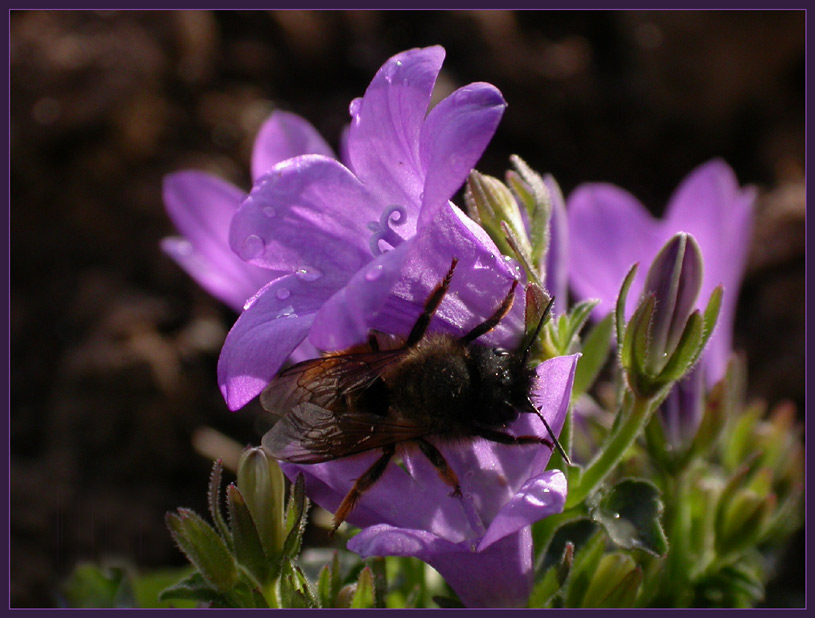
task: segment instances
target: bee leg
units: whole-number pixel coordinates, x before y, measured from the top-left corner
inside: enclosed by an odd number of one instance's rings
[[[516,288],[518,284],[518,279],[514,280],[508,293],[500,305],[491,317],[475,327],[468,333],[459,339],[462,343],[467,344],[471,342],[495,328],[512,307]]]
[[[357,504],[363,493],[371,487],[383,474],[387,466],[395,451],[395,445],[390,445],[383,447],[383,455],[373,463],[355,482],[351,489],[341,502],[334,515],[332,529],[329,533],[329,537],[333,538],[334,534],[338,528]]]
[[[414,325],[406,341],[406,347],[411,347],[421,340],[436,310],[440,304],[449,287],[453,273],[458,262],[458,258],[453,258],[449,269],[442,282],[435,287],[425,302],[423,311]]]
[[[436,469],[440,477],[443,481],[454,489],[450,496],[461,498],[462,493],[457,475],[449,466],[447,462],[441,453],[435,446],[423,439],[416,440],[422,452]]]
[[[476,435],[488,440],[502,444],[513,445],[542,444],[553,450],[554,444],[546,438],[534,435],[528,435],[516,436],[492,429],[481,427],[477,427],[473,430]]]

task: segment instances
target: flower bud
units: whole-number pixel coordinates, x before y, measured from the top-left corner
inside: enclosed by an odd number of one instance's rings
[[[679,233],[669,240],[654,260],[646,278],[643,298],[624,330],[621,352],[621,359],[632,388],[642,396],[653,397],[666,386],[684,376],[698,359],[705,344],[711,335],[721,303],[722,287],[715,288],[703,315],[695,306],[702,281],[703,269],[701,251],[693,237],[685,233]],[[620,321],[626,294],[635,272],[633,268],[625,280],[618,304],[618,325]]]
[[[506,185],[494,177],[483,175],[473,170],[468,178],[465,199],[474,217],[494,241],[502,254],[510,256],[516,253],[510,242],[515,243],[523,258],[529,259],[531,255],[531,248],[522,216],[514,195]],[[502,221],[507,226],[512,237],[512,241],[507,240],[507,232],[502,225]]]
[[[241,495],[252,517],[265,553],[270,558],[279,557],[282,551],[285,531],[284,512],[284,477],[276,461],[261,448],[256,447],[244,450],[239,461],[237,475],[237,485]]]
[[[691,315],[695,308],[702,281],[703,267],[701,251],[693,236],[680,232],[665,244],[654,260],[647,275],[644,289],[646,294],[654,294],[656,305],[650,332],[650,343],[648,348],[647,367],[654,374],[659,373],[665,366],[669,357],[675,350]]]

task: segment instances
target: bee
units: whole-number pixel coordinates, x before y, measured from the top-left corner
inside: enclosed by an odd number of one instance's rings
[[[435,444],[479,438],[506,445],[541,444],[551,449],[556,447],[565,461],[570,461],[545,418],[529,398],[536,370],[526,365],[532,347],[553,303],[548,304],[527,347],[514,352],[477,343],[478,339],[495,328],[512,307],[518,280],[514,280],[507,294],[492,316],[462,336],[426,333],[430,321],[449,288],[458,260],[454,258],[445,277],[431,292],[420,315],[402,346],[383,350],[373,331],[366,345],[298,363],[281,371],[260,394],[262,408],[281,417],[262,439],[262,446],[276,459],[298,464],[321,463],[380,448],[382,454],[355,482],[334,513],[332,535],[371,486],[383,475],[399,444],[414,444],[435,468],[443,481],[452,488],[451,496],[462,497],[459,479]],[[505,431],[506,426],[516,420],[521,412],[534,413],[542,420],[549,438],[533,435],[514,436]]]

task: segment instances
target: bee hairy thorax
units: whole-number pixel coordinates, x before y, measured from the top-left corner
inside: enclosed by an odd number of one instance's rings
[[[504,350],[473,344],[467,345],[450,336],[438,335],[425,337],[394,370],[382,376],[387,391],[390,413],[433,426],[435,433],[441,436],[460,437],[472,434],[473,423],[489,427],[501,426],[514,420],[518,415],[517,409],[528,391],[527,372],[519,368],[517,358]]]

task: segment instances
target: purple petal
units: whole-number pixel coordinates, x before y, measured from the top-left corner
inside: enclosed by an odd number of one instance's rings
[[[596,298],[602,300],[593,311],[594,318],[601,318],[613,309],[624,277],[633,264],[645,260],[649,263],[664,241],[657,223],[635,197],[625,191],[612,185],[597,183],[580,185],[570,196],[567,207],[570,233],[569,262],[571,284],[578,298]],[[639,297],[647,269],[647,264],[642,264],[629,292],[626,315],[630,314]]]
[[[318,348],[328,351],[345,349],[365,341],[373,323],[376,319],[390,290],[401,275],[401,269],[409,247],[408,243],[404,243],[395,249],[382,254],[356,273],[347,284],[336,293],[321,307],[311,331],[309,339]]]
[[[568,223],[564,199],[560,187],[551,175],[546,175],[543,180],[550,193],[552,209],[550,221],[550,241],[547,254],[545,283],[548,291],[555,298],[554,311],[559,316],[567,311],[568,297],[569,234]]]
[[[365,529],[349,541],[347,547],[363,557],[389,555],[417,557],[435,567],[467,607],[519,607],[525,605],[531,591],[532,565],[532,542],[530,529],[526,528],[515,534],[507,536],[482,551],[475,551],[466,543],[454,544],[422,530],[396,528],[385,525],[380,525]]]
[[[359,503],[350,513],[347,521],[354,526],[365,527],[383,523],[402,528],[412,528],[425,530],[451,542],[458,542],[477,534],[470,526],[460,498],[450,497],[451,489],[441,481],[430,463],[425,458],[426,466],[432,469],[432,475],[410,475],[397,465],[391,463],[381,478],[368,490],[364,493]],[[298,472],[304,475],[308,494],[313,501],[327,510],[334,512],[353,484],[374,462],[381,454],[380,449],[329,462],[306,465],[297,465],[282,463],[282,469],[291,480]],[[418,454],[418,449],[413,445],[403,444],[398,452],[404,457]]]
[[[567,492],[566,476],[559,470],[550,470],[537,477],[528,480],[511,500],[505,504],[491,523],[486,533],[479,543],[478,550],[482,551],[497,541],[526,527],[550,515],[562,512]]]
[[[277,163],[296,156],[307,154],[320,154],[334,159],[334,152],[318,132],[307,120],[295,114],[282,111],[274,111],[261,127],[255,140],[252,156],[252,177],[254,182],[258,181],[260,177],[271,170]]]
[[[223,395],[230,410],[236,410],[242,407],[263,390],[293,351],[306,337],[318,308],[335,291],[320,281],[306,282],[296,275],[290,274],[274,280],[258,292],[227,335],[218,363],[218,381]]]
[[[269,268],[291,272],[302,271],[307,280],[326,276],[337,289],[371,257],[368,239],[371,233],[366,224],[380,219],[380,207],[358,180],[336,160],[317,155],[303,155],[278,164],[261,182],[241,205],[231,224],[229,243],[236,253],[251,263]]]
[[[279,273],[248,264],[235,255],[229,247],[228,234],[230,221],[244,196],[242,191],[229,183],[207,173],[195,171],[183,171],[164,177],[163,196],[166,209],[177,228],[186,238],[167,238],[162,241],[162,248],[208,292],[234,309],[240,311],[245,301],[267,282]]]
[[[392,57],[380,68],[362,98],[354,101],[351,106],[352,122],[347,143],[349,160],[356,174],[376,196],[381,204],[419,205],[424,183],[424,175],[419,156],[419,137],[434,84],[444,57],[443,47],[435,46],[429,48],[409,50]]]
[[[461,186],[483,153],[494,133],[506,107],[506,103],[498,89],[488,83],[474,83],[459,89],[441,102],[429,113],[422,129],[420,151],[421,167],[426,173],[423,193],[420,197],[422,208],[419,220],[419,226],[428,225],[447,201]]]
[[[493,314],[509,290],[513,279],[518,278],[523,284],[523,275],[518,266],[505,260],[484,231],[458,209],[448,204],[441,212],[433,224],[420,231],[410,242],[410,248],[402,269],[402,276],[387,299],[380,315],[370,326],[382,331],[403,336],[407,335],[418,317],[429,294],[444,278],[454,257],[459,259],[448,293],[435,314],[430,330],[462,334],[468,331]],[[517,294],[511,311],[494,330],[478,340],[481,343],[514,347],[523,329],[523,294]]]

